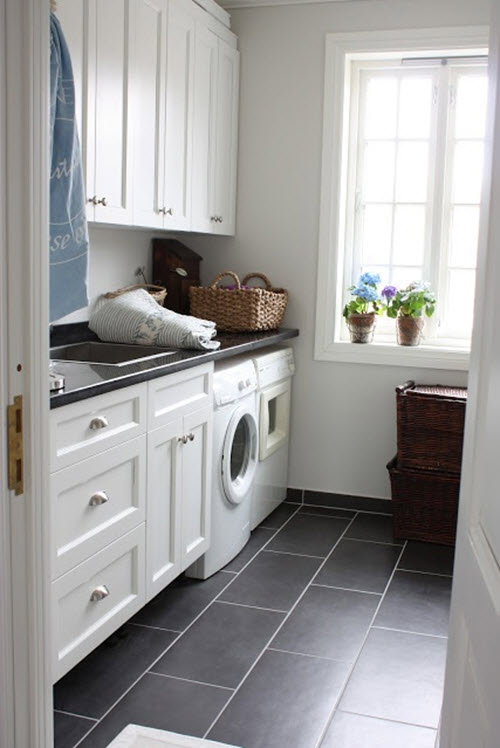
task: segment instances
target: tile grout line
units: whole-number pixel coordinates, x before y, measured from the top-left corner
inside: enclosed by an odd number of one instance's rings
[[[255,668],[258,663],[261,659],[266,651],[268,651],[269,646],[286,622],[290,616],[302,599],[310,587],[313,580],[321,570],[340,542],[351,525],[357,517],[357,512],[348,523],[328,554],[323,560],[309,582],[285,616],[281,623],[274,632],[249,669],[240,682],[230,698],[226,703],[212,722],[202,737],[206,739],[209,734],[218,721]]]
[[[392,723],[400,725],[405,725],[411,727],[415,727],[420,729],[427,730],[437,733],[437,728],[426,725],[411,723],[384,717],[374,717],[374,716],[348,710],[342,709],[337,709],[338,712],[366,718],[367,719],[375,720]]]
[[[65,710],[59,709],[54,708],[53,710],[55,714],[56,713],[62,714],[73,717],[89,721],[96,723],[98,722],[98,718],[91,717],[84,715],[77,714],[72,712],[69,712]]]
[[[272,612],[284,614],[288,611],[285,610],[268,608],[260,606],[256,606],[240,603],[229,601],[215,599],[213,602],[218,604],[229,605],[263,611],[268,612]]]
[[[157,676],[157,677],[168,678],[185,682],[192,683],[213,688],[221,689],[222,690],[233,691],[234,689],[230,687],[213,684],[206,682],[191,679],[173,675],[166,673],[162,673],[155,671],[150,670],[148,673]]]
[[[268,646],[267,651],[279,652],[296,656],[325,661],[341,663],[342,664],[349,664],[349,661],[322,655],[318,655],[307,653],[294,651],[276,647]]]
[[[231,578],[215,598],[210,601],[193,620],[168,646],[147,668],[122,694],[108,709],[102,716],[84,736],[73,745],[73,748],[77,748],[88,736],[92,732],[97,728],[104,719],[142,679],[157,663],[179,640],[195,623],[218,598],[234,581],[246,568],[260,552],[262,548],[242,567],[240,571],[235,574],[231,574]],[[270,542],[297,513],[300,509],[296,509],[277,531],[271,537],[267,542]]]
[[[170,633],[178,634],[183,633],[182,631],[169,629],[161,627],[144,624],[133,622],[128,620],[125,625],[131,625],[142,628],[146,628],[146,629],[162,631]]]
[[[416,574],[420,574],[440,577],[448,579],[453,579],[453,574],[446,574],[417,570],[407,569],[399,567],[398,566],[397,571],[400,572]]]
[[[307,508],[318,509],[324,509],[345,511],[357,513],[374,515],[388,517],[393,517],[393,513],[389,512],[378,512],[374,510],[362,509],[352,509],[345,507],[334,506],[304,503],[302,506],[307,509]]]
[[[294,556],[302,558],[309,558],[318,560],[322,560],[326,557],[322,556],[318,556],[307,554],[303,554],[285,551],[282,551],[265,548],[262,548],[261,551],[263,552],[276,554],[281,555],[287,555]]]
[[[376,596],[381,597],[383,593],[382,592],[378,592],[363,590],[352,588],[347,588],[339,586],[330,585],[317,583],[313,582],[310,586],[313,587],[317,587],[336,590],[339,590],[361,594],[367,594]]]
[[[342,688],[340,690],[327,722],[319,739],[314,748],[320,748],[323,742],[329,728],[338,705],[341,701],[346,690],[354,670],[358,662],[375,620],[382,605],[390,585],[396,572],[397,567],[407,545],[407,540],[402,547],[391,574],[368,626],[357,655],[353,661],[350,669]]]
[[[396,547],[402,547],[404,543],[391,543],[384,541],[380,541],[363,539],[349,536],[344,539],[356,542],[368,543],[387,546]]]
[[[427,637],[447,640],[449,638],[447,636],[422,632],[396,628],[388,626],[384,626],[372,624],[371,627],[373,629],[391,631],[400,633]]]

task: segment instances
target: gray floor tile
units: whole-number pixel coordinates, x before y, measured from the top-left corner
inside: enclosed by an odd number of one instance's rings
[[[415,541],[409,541],[406,547],[398,566],[402,569],[432,573],[449,575],[453,574],[454,553],[455,549],[452,547]]]
[[[225,568],[226,571],[232,571],[239,572],[268,541],[275,534],[276,530],[270,529],[263,527],[257,527],[251,534],[250,540],[240,553]]]
[[[383,592],[394,569],[401,550],[398,546],[385,545],[361,541],[342,539],[314,581],[316,583],[370,592]]]
[[[260,526],[277,530],[281,528],[284,524],[299,508],[296,504],[283,503],[276,508],[271,514],[262,521]]]
[[[435,730],[346,713],[337,711],[320,748],[434,748],[436,734]]]
[[[291,553],[298,553],[325,558],[344,532],[348,524],[348,520],[328,517],[303,514],[299,513],[293,517],[271,542],[266,549]]]
[[[207,686],[148,673],[139,681],[83,741],[80,748],[106,748],[113,739],[129,724],[136,724],[199,737],[204,734],[231,695],[231,691],[212,686]]]
[[[204,581],[190,579],[182,575],[160,593],[132,618],[133,622],[179,631],[183,631],[221,591],[231,580],[231,575],[224,573],[218,573]]]
[[[269,651],[263,656],[210,732],[207,738],[250,748],[314,748],[322,733],[348,672],[348,665],[327,660]]]
[[[88,717],[100,718],[140,675],[142,675],[176,638],[177,634],[165,631],[130,625],[125,625],[92,652],[57,683],[54,688],[54,705],[56,709]]]
[[[269,647],[349,662],[353,662],[359,652],[380,599],[378,595],[332,589],[324,587],[310,587],[306,593],[271,643]]]
[[[73,748],[80,739],[95,725],[95,721],[61,713],[59,712],[54,712],[54,748]]]
[[[236,687],[264,648],[284,618],[284,614],[215,602],[193,625],[153,668],[154,672],[161,673],[232,688]]]
[[[364,513],[360,513],[355,519],[349,527],[346,533],[346,537],[364,540],[391,543],[398,545],[402,545],[400,541],[395,541],[393,534],[393,526],[392,517],[381,515]]]
[[[313,577],[322,561],[318,559],[301,556],[268,552],[264,550],[239,574],[221,596],[221,600],[277,610],[286,611],[290,610],[293,605]]]
[[[386,514],[392,514],[393,510],[391,500],[332,493],[317,491],[305,490],[304,495],[304,505],[325,506],[343,508],[351,510],[356,510],[381,513]]]
[[[356,512],[348,510],[331,507],[317,507],[309,505],[304,505],[299,512],[300,515],[304,514],[339,518],[351,520],[356,514]]]
[[[291,488],[287,488],[287,492],[285,500],[288,503],[302,504],[303,494],[303,489]]]
[[[378,629],[372,629],[364,646],[339,705],[340,710],[433,728],[437,727],[441,706],[446,650],[446,639]]]
[[[448,636],[449,611],[452,579],[448,577],[410,572],[396,571],[384,599],[375,621],[375,626],[384,626],[413,632],[443,636]]]

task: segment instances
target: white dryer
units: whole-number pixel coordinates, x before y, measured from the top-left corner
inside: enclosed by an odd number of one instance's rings
[[[259,459],[255,480],[255,489],[253,495],[251,518],[251,530],[255,529],[285,498],[288,484],[288,458],[291,388],[292,377],[295,371],[293,349],[286,347],[276,348],[254,355],[253,360],[258,380],[259,420]]]
[[[209,550],[186,571],[187,576],[205,580],[227,564],[238,554],[250,538],[250,516],[255,474],[258,461],[257,386],[256,371],[251,360],[232,360],[215,364],[213,384],[214,388],[213,450],[214,460],[211,505],[211,538]]]

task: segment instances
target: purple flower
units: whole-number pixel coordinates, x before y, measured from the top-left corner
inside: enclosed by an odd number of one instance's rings
[[[381,293],[382,296],[388,301],[393,298],[397,293],[397,289],[395,286],[387,285],[389,286],[385,286]]]

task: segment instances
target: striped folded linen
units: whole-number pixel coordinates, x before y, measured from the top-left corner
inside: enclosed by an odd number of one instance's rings
[[[203,350],[217,350],[220,346],[220,342],[212,339],[216,336],[216,326],[214,322],[176,313],[159,305],[145,289],[137,289],[111,299],[101,299],[90,316],[89,328],[98,335],[99,339],[106,342],[128,343]]]

